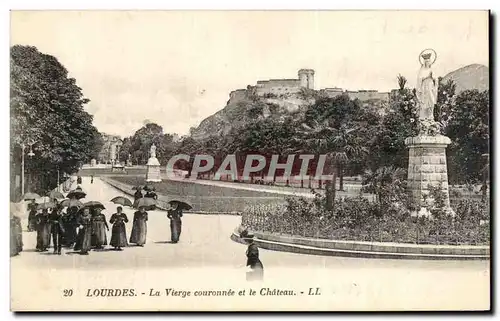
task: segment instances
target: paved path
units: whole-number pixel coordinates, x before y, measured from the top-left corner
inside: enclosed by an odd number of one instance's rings
[[[24,232],[24,250],[20,256],[11,258],[12,291],[21,302],[28,302],[24,295],[31,292],[32,297],[41,296],[54,287],[65,287],[71,281],[77,287],[87,282],[96,286],[114,280],[124,287],[131,282],[161,283],[163,277],[173,284],[182,281],[184,285],[196,279],[199,284],[223,284],[232,280],[244,278],[245,247],[230,240],[231,233],[241,220],[238,216],[185,214],[180,244],[169,244],[169,224],[164,211],[149,211],[147,243],[144,248],[130,247],[121,252],[109,251],[93,251],[87,256],[81,256],[63,248],[63,255],[59,256],[48,253],[35,253],[35,233]],[[367,306],[371,297],[382,295],[392,295],[404,305],[419,300],[435,304],[439,300],[446,300],[451,304],[470,304],[472,308],[478,305],[469,298],[487,300],[489,293],[489,261],[418,261],[365,259],[313,256],[261,250],[261,258],[265,267],[267,281],[288,285],[306,281],[310,284],[322,284],[326,287],[335,287],[338,294],[351,298],[361,306]],[[81,186],[88,193],[86,200],[100,200],[106,207],[105,214],[108,220],[117,207],[109,201],[113,196],[124,195],[97,178],[92,185],[87,177]],[[131,220],[134,212],[126,208],[126,213]],[[132,223],[128,223],[127,235],[129,238]],[[44,283],[46,288],[34,285]],[[414,296],[404,299],[397,296]],[[22,226],[26,228],[26,218]],[[175,270],[178,277],[172,276]]]

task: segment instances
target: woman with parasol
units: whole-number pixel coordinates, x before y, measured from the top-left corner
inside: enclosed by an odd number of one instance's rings
[[[247,281],[259,280],[263,280],[263,265],[259,258],[259,253],[257,245],[254,242],[254,235],[249,233],[248,230],[245,230],[240,233],[240,237],[249,245],[246,252],[247,260],[246,266],[249,266],[250,270],[246,275]]]
[[[170,203],[169,201],[170,209],[169,208],[167,216],[170,220],[171,238],[171,243],[178,243],[180,236],[182,228],[182,221],[181,219],[183,215],[183,208],[180,203],[175,201],[171,201]]]
[[[81,209],[82,214],[77,217],[77,222],[79,229],[76,243],[74,249],[76,251],[80,251],[80,254],[84,255],[88,255],[88,253],[91,249],[92,225],[92,218],[90,212],[90,207],[85,207]]]
[[[123,246],[124,247],[128,246],[126,234],[125,223],[128,223],[128,218],[125,213],[122,212],[122,207],[118,205],[117,209],[117,213],[115,213],[111,216],[110,221],[112,225],[112,234],[110,242],[110,245],[114,247],[115,250],[121,251]]]
[[[143,247],[146,242],[147,228],[148,214],[146,211],[146,206],[142,206],[141,207],[139,203],[139,211],[134,212],[133,225],[131,233],[130,243],[134,243],[137,245]]]
[[[51,232],[50,230],[51,226],[49,221],[49,217],[48,208],[43,208],[41,213],[37,214],[36,217],[37,239],[36,250],[40,252],[45,252],[50,245],[50,240]]]
[[[99,206],[93,207],[92,223],[92,238],[91,243],[93,248],[94,247],[97,249],[103,249],[104,245],[107,245],[107,239],[106,230],[109,231],[109,227],[106,221],[105,215],[101,213],[103,208]]]

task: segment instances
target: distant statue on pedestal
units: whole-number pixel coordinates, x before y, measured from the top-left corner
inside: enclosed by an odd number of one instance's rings
[[[160,168],[160,164],[157,158],[156,157],[156,146],[153,144],[150,149],[150,157],[147,164],[147,168],[146,181],[149,182],[160,182],[161,180]]]

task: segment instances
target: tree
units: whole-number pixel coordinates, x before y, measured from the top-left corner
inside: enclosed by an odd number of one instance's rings
[[[391,166],[385,167],[385,166],[377,169],[376,171],[368,170],[363,174],[363,190],[366,192],[373,193],[377,196],[377,201],[385,204],[391,201],[391,197],[395,195],[396,192],[401,192],[397,190],[405,179],[406,174],[406,170]]]
[[[119,152],[119,156],[120,160],[128,160],[130,155],[134,152],[132,149],[131,137],[127,137],[123,139],[122,145]]]
[[[456,85],[452,79],[447,80],[449,81],[444,82],[443,78],[439,77],[439,82],[437,102],[434,109],[434,114],[435,120],[442,123],[443,127],[447,126],[448,119],[453,107],[456,90]]]
[[[358,120],[362,113],[362,109],[359,100],[351,100],[347,94],[343,94],[332,98],[319,96],[315,103],[308,107],[304,116],[304,121],[308,123],[316,121],[321,122],[326,119],[331,119],[331,125],[334,128],[339,128],[343,124],[349,123]]]
[[[339,130],[334,128],[329,124],[333,122],[327,119],[320,123],[316,121],[312,122],[311,126],[305,123],[302,124],[302,131],[300,132],[306,148],[312,151],[316,155],[327,155],[329,162],[331,172],[333,172],[333,177],[331,181],[327,182],[326,191],[326,210],[333,210],[336,193],[336,178],[338,169],[337,166],[343,159],[341,158],[346,157],[343,152],[336,149],[338,147],[339,139],[344,133],[339,133]]]
[[[373,139],[369,140],[369,153],[371,157],[369,164],[369,168],[373,171],[380,167],[389,166],[400,168],[406,168],[408,165],[408,153],[407,148],[404,142],[407,137],[417,136],[418,132],[417,128],[418,118],[417,106],[414,89],[406,88],[406,78],[399,74],[398,79],[399,88],[395,94],[391,97],[388,113],[376,130]]]
[[[452,142],[448,149],[449,157],[449,166],[450,180],[457,182],[468,182],[475,183],[481,181],[485,161],[482,155],[489,153],[489,115],[490,111],[489,100],[489,91],[467,90],[460,93],[456,98],[451,108],[445,133],[451,140]]]
[[[57,171],[72,173],[76,171],[81,163],[87,162],[94,156],[99,145],[99,133],[92,123],[93,117],[82,108],[90,101],[83,96],[82,90],[76,84],[76,80],[68,77],[68,72],[55,57],[40,53],[35,47],[15,45],[11,49],[11,99],[10,103],[11,115],[11,138],[12,172],[20,171],[21,153],[21,143],[34,142],[33,149],[35,156],[27,164],[27,170],[34,179],[28,183],[28,188],[34,191],[44,192],[55,187],[57,180]]]
[[[94,138],[94,144],[93,146],[91,155],[93,159],[98,159],[98,157],[104,145],[104,140],[102,136],[102,134],[97,131],[95,131],[93,132]]]
[[[359,128],[355,127],[347,127],[347,125],[342,125],[335,133],[332,139],[332,142],[334,149],[333,155],[335,160],[336,166],[338,169],[338,174],[340,179],[339,184],[339,190],[344,191],[343,185],[344,169],[345,164],[351,159],[356,156],[362,154],[368,154],[368,149],[363,145],[360,136],[355,135]],[[334,183],[334,189],[335,187],[335,182]]]
[[[190,136],[187,136],[182,139],[178,145],[176,150],[176,154],[186,154],[190,156],[190,160],[186,162],[181,160],[177,164],[178,168],[189,171],[188,172],[187,176],[191,176],[192,169],[193,165],[194,157],[200,150],[200,143],[196,140]]]
[[[163,128],[155,123],[147,123],[147,124],[135,132],[130,141],[132,151],[139,162],[139,159],[142,164],[146,163],[150,153],[151,147],[154,143],[157,148],[157,150],[161,148],[161,143],[163,136]],[[139,150],[142,153],[138,153]]]

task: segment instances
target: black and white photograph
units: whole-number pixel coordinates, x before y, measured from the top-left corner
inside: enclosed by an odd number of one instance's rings
[[[406,311],[490,311],[490,244],[493,230],[490,224],[490,152],[490,11],[277,10],[229,11],[177,10],[11,10],[10,19],[10,309],[14,312],[41,311],[318,311],[341,312]]]

